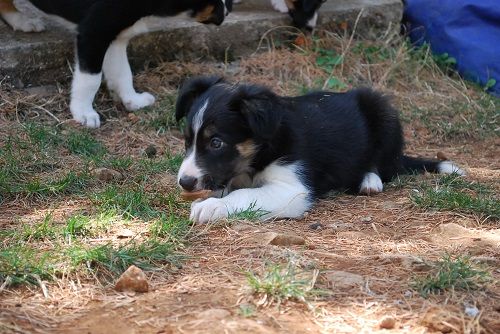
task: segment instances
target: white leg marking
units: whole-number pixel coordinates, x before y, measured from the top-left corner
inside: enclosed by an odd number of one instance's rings
[[[318,13],[316,11],[314,15],[306,24],[306,26],[312,29],[316,27],[318,17]]]
[[[12,11],[14,12],[7,12],[2,14],[2,16],[7,23],[15,30],[26,32],[39,32],[44,30],[45,28],[43,21],[38,18],[31,17],[24,14],[20,12]]]
[[[383,185],[382,181],[378,175],[372,172],[367,172],[369,173],[366,173],[360,186],[360,188],[359,193],[368,195],[372,195],[383,191]]]
[[[150,94],[146,92],[142,93],[138,93],[134,90],[133,83],[133,78],[126,52],[128,41],[119,39],[111,43],[104,57],[103,68],[104,75],[109,89],[118,95],[118,96],[127,110],[132,111],[151,105],[155,102],[155,98]]]
[[[295,218],[301,216],[311,207],[312,203],[309,199],[310,192],[300,180],[299,176],[300,172],[300,165],[296,163],[282,166],[274,162],[254,178],[254,185],[259,186],[256,188],[247,188],[235,190],[223,198],[210,198],[203,201],[194,202],[191,207],[191,212],[190,219],[198,223],[204,223],[228,217],[228,215],[247,209],[252,206],[267,213],[260,219],[280,218]]]
[[[71,93],[70,111],[76,121],[90,128],[98,128],[100,125],[100,121],[99,116],[93,108],[92,103],[101,83],[102,73],[96,74],[90,74],[81,72],[79,66],[77,64],[74,72]]]
[[[289,9],[285,2],[285,0],[271,0],[271,3],[274,9],[282,13],[288,13],[289,11]]]
[[[438,172],[441,174],[452,174],[454,173],[461,176],[465,176],[466,172],[460,168],[454,163],[451,161],[444,161],[438,164]]]

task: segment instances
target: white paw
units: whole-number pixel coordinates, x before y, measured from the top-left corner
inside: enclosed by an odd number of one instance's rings
[[[289,8],[287,6],[285,2],[285,0],[271,0],[271,3],[274,9],[282,13],[287,13],[289,12]]]
[[[143,93],[136,93],[132,95],[127,96],[123,98],[122,102],[127,110],[132,111],[133,111],[152,105],[155,101],[155,97],[149,93],[145,92]]]
[[[366,173],[360,186],[360,188],[359,193],[368,195],[372,195],[383,191],[383,185],[382,181],[378,175],[374,173],[370,172]]]
[[[221,199],[215,198],[209,198],[200,202],[195,201],[191,206],[191,210],[190,219],[196,223],[205,223],[217,221],[218,219],[227,218],[228,216],[228,209],[225,203]]]
[[[74,119],[79,123],[87,127],[92,128],[96,128],[100,127],[100,118],[97,112],[91,107],[83,108],[72,107],[70,108]]]
[[[460,168],[454,163],[451,161],[444,161],[438,164],[438,172],[441,174],[452,174],[454,173],[461,176],[465,176],[466,175],[465,171]]]
[[[18,30],[24,32],[39,32],[44,30],[45,28],[43,21],[38,18],[29,17],[19,12],[12,12],[10,13],[6,13],[2,15],[7,22],[14,30]]]

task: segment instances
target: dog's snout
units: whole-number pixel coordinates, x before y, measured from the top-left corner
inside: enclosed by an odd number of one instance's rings
[[[197,183],[197,178],[190,176],[182,176],[179,180],[179,184],[184,190],[188,191],[192,191],[194,190]]]

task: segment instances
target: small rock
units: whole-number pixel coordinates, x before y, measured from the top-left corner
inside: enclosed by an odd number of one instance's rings
[[[130,238],[134,236],[136,234],[132,231],[124,228],[118,231],[117,236],[119,238]]]
[[[368,216],[361,218],[361,222],[364,223],[368,223],[372,221],[372,217],[371,216]]]
[[[209,309],[201,312],[196,315],[196,317],[200,319],[213,320],[221,320],[228,317],[231,313],[228,311],[224,309],[219,309],[213,308],[215,309]]]
[[[384,318],[383,318],[379,325],[380,328],[385,329],[392,329],[394,328],[396,324],[396,320],[392,317],[388,316]]]
[[[132,265],[121,275],[117,282],[115,286],[115,291],[127,291],[144,292],[148,292],[149,288],[148,283],[146,276],[142,270],[136,266]]]
[[[157,154],[157,150],[155,146],[153,145],[149,145],[145,150],[145,152],[146,156],[150,159],[154,158]]]
[[[127,118],[133,123],[137,123],[135,122],[139,121],[139,117],[136,114],[132,113],[128,113]]]
[[[478,308],[474,306],[465,306],[465,308],[464,312],[467,316],[475,318],[480,312]]]
[[[351,288],[355,286],[361,286],[364,284],[364,280],[363,276],[356,274],[348,272],[342,271],[329,271],[325,273],[326,275],[326,279],[333,284],[333,288],[340,288],[338,289],[347,288]]]
[[[94,170],[94,174],[96,178],[102,181],[107,182],[111,181],[112,180],[119,180],[123,177],[121,173],[112,169],[106,168],[98,168]]]
[[[302,237],[296,235],[290,234],[277,234],[274,238],[270,240],[269,244],[274,245],[281,246],[300,245],[304,245],[306,240]]]
[[[324,225],[319,222],[317,222],[309,225],[309,229],[316,230],[320,230],[324,228]]]
[[[447,156],[446,156],[444,152],[440,151],[436,154],[437,159],[444,161],[445,161],[449,160]]]

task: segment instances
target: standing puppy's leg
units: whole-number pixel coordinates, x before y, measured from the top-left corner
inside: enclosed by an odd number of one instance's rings
[[[93,108],[92,103],[101,83],[102,73],[87,73],[81,71],[79,63],[77,62],[74,70],[71,92],[70,110],[75,120],[85,126],[92,128],[96,128],[100,127],[100,119],[98,113]]]
[[[44,31],[45,27],[42,21],[38,18],[31,17],[24,14],[18,11],[13,4],[13,0],[0,0],[0,14],[3,19],[15,30],[26,32],[37,32]]]
[[[127,53],[127,49],[128,39],[119,38],[112,42],[105,54],[103,66],[104,75],[109,89],[118,95],[118,96],[127,110],[132,111],[151,105],[155,102],[155,98],[150,94],[146,92],[142,93],[137,93],[133,86],[133,77],[128,60]]]

